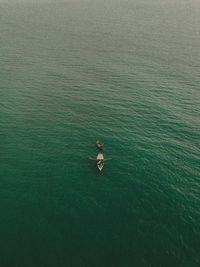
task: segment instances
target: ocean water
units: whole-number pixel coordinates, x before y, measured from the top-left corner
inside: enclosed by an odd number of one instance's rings
[[[0,0],[0,205],[0,267],[56,267],[117,267],[170,266],[193,267],[200,266],[200,60],[200,2],[196,0],[62,0],[9,0]],[[102,175],[98,173],[94,162],[88,157],[96,157],[98,152],[95,143],[98,139],[104,143],[104,157],[112,157],[112,161],[106,161]]]

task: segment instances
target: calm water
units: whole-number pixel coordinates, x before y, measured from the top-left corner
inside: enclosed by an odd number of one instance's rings
[[[0,101],[1,105],[0,120],[0,217],[0,266],[11,267],[55,266],[80,267],[186,266],[191,267],[200,266],[200,80],[200,2],[196,0],[115,0],[49,0],[0,1]],[[106,162],[102,175],[98,174],[94,162],[89,160],[89,156],[95,157],[98,153],[95,144],[96,140],[101,140],[104,144],[105,157],[113,157],[112,161]]]

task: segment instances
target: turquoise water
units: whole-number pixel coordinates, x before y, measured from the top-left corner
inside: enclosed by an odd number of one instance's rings
[[[10,1],[0,0],[0,101],[1,105],[0,126],[0,155],[1,159],[0,180],[0,266],[6,267],[21,266],[118,267],[149,266],[187,266],[191,267],[200,265],[200,128],[200,52],[200,1],[170,0],[126,0],[106,1],[94,0]],[[102,175],[98,173],[94,162],[88,159],[97,155],[96,140],[104,142],[104,156],[114,158],[106,162]]]

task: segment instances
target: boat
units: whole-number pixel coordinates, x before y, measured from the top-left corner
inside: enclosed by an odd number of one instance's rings
[[[103,150],[103,144],[99,141],[96,142],[98,148],[101,150]]]
[[[105,159],[102,152],[98,153],[98,154],[96,158],[89,157],[89,159],[96,161],[96,164],[99,171],[100,172],[102,171],[104,166],[104,162],[107,160],[111,160],[113,158],[109,157],[111,158],[107,158]],[[101,144],[98,140],[97,142],[99,142]]]
[[[102,153],[99,153],[97,156],[96,161],[97,159],[97,167],[100,172],[101,172],[104,166],[104,157]]]

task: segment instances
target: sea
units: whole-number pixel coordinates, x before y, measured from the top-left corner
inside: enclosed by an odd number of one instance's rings
[[[196,267],[200,266],[200,4],[198,0],[10,0],[0,0],[0,206],[0,267]],[[104,157],[111,160],[106,161],[102,173],[98,172],[95,161],[90,158],[96,158],[99,151],[96,146],[96,140],[103,142]]]

